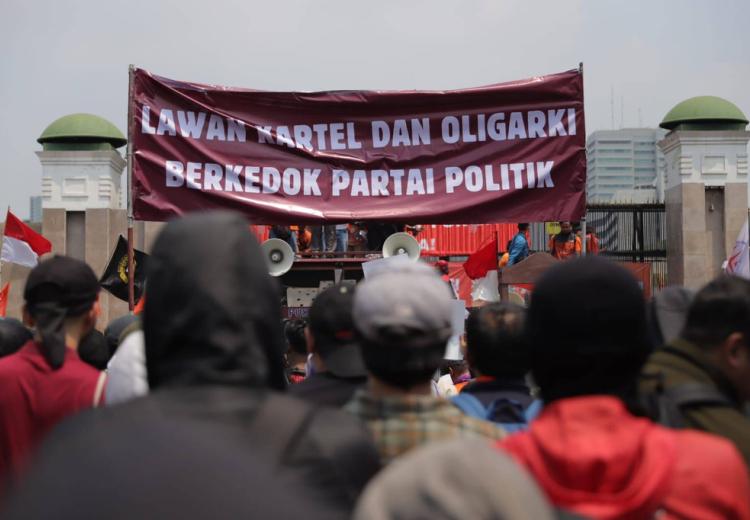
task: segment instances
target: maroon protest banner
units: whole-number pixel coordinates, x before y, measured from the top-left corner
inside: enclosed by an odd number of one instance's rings
[[[363,220],[444,224],[566,220],[577,220],[584,214],[586,169],[582,73],[577,70],[484,87],[449,91],[391,91],[269,92],[175,81],[136,69],[131,97],[133,162],[132,198],[135,219],[160,221],[190,211],[221,207],[241,211],[258,223],[327,223]]]

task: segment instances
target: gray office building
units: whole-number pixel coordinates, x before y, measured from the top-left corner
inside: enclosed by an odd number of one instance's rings
[[[41,223],[42,221],[42,196],[31,196],[30,199],[30,222]]]
[[[593,203],[619,202],[628,203],[664,202],[664,157],[656,143],[664,137],[666,131],[661,129],[637,128],[616,130],[601,130],[593,132],[587,139],[587,157],[588,165],[587,188],[587,201]]]

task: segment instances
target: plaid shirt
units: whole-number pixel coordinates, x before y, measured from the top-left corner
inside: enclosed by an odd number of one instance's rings
[[[393,396],[379,398],[373,396],[361,388],[343,409],[356,416],[366,423],[373,436],[381,457],[381,461],[385,464],[411,449],[430,442],[465,437],[500,439],[506,435],[503,429],[492,423],[467,416],[447,400],[431,396],[415,395]]]

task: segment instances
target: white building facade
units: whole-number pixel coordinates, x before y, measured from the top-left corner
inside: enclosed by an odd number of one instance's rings
[[[663,154],[657,145],[667,132],[663,129],[635,128],[633,129],[607,130],[594,131],[587,139],[587,159],[588,163],[587,184],[587,201],[591,203],[607,203],[614,202],[631,203],[664,202],[664,180],[665,164]]]

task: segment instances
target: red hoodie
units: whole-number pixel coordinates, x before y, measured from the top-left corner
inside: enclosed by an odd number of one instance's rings
[[[606,396],[589,396],[562,400],[549,404],[528,431],[507,437],[498,444],[531,472],[552,503],[559,507],[595,519],[696,519],[705,520],[750,519],[750,482],[745,464],[734,446],[722,438],[696,431],[666,429],[648,420],[631,416],[619,399]]]

